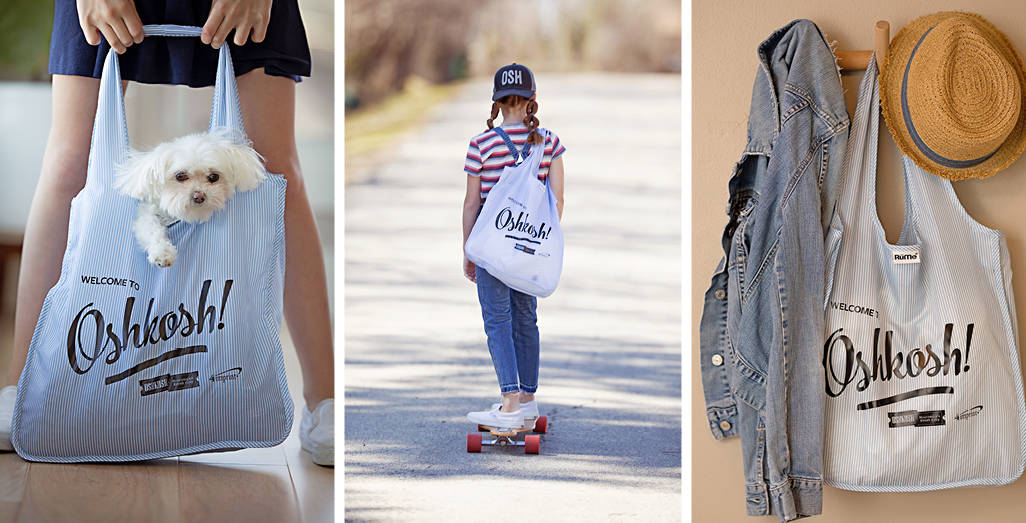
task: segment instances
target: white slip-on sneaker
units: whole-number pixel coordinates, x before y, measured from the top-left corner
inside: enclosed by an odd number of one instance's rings
[[[502,404],[494,406],[492,409],[485,411],[471,412],[467,414],[467,418],[472,422],[478,424],[492,427],[505,428],[522,427],[524,424],[524,419],[523,409],[512,412],[502,412],[499,408]]]
[[[525,421],[526,420],[539,418],[539,409],[536,400],[533,400],[529,402],[521,402],[520,404],[521,410],[524,414]],[[498,409],[501,405],[501,401],[500,403],[496,403],[491,406],[492,409]]]
[[[321,401],[311,412],[308,407],[304,406],[300,428],[300,439],[302,448],[311,454],[312,461],[316,464],[324,466],[334,466],[334,420],[333,397]]]
[[[11,427],[17,392],[17,386],[8,386],[0,389],[0,452],[14,450],[10,437],[11,433]]]

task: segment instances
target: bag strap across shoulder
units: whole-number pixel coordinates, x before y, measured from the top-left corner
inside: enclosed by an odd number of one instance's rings
[[[100,88],[90,148],[86,186],[109,188],[113,187],[114,168],[128,153],[130,149],[120,71],[117,53],[112,48],[106,56],[100,83]],[[240,107],[237,86],[229,47],[226,43],[220,49],[208,129],[223,128],[230,130],[236,141],[243,142],[247,140]],[[143,25],[144,34],[148,36],[177,37],[199,37],[203,31],[201,27],[165,24]]]
[[[530,142],[526,142],[523,150],[518,150],[507,133],[500,127],[495,127],[494,129],[499,136],[503,139],[508,149],[513,156],[515,164],[518,164],[527,159],[530,153],[531,146]]]

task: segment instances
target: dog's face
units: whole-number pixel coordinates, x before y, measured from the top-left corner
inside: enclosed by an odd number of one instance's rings
[[[223,208],[236,191],[247,191],[255,189],[265,177],[263,164],[259,155],[249,146],[236,143],[226,133],[201,133],[184,136],[161,144],[148,153],[132,152],[127,161],[119,166],[116,178],[117,188],[124,194],[156,204],[165,214],[192,223],[205,222],[215,212]]]

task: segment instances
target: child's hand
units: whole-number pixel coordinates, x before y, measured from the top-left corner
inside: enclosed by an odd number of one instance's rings
[[[79,21],[86,41],[91,45],[99,45],[102,34],[112,48],[119,54],[123,54],[130,45],[144,41],[143,25],[132,0],[76,0]]]
[[[235,29],[234,43],[239,46],[244,45],[252,34],[252,41],[261,42],[265,37],[271,10],[271,0],[213,0],[208,18],[203,27],[201,38],[203,43],[212,45],[216,49],[221,47],[226,39],[229,32]]]
[[[469,260],[468,258],[464,257],[463,268],[464,274],[467,279],[476,284],[476,270],[474,263]]]

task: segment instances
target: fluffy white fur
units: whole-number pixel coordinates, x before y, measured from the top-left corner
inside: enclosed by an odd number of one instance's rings
[[[125,162],[118,166],[115,184],[121,193],[140,200],[137,216],[133,224],[133,233],[151,263],[160,267],[170,267],[177,258],[177,249],[168,238],[167,225],[179,220],[189,223],[201,223],[207,221],[213,213],[224,208],[226,203],[235,193],[255,190],[266,177],[262,158],[250,145],[238,143],[227,130],[187,135],[159,145],[149,152],[132,151]]]

